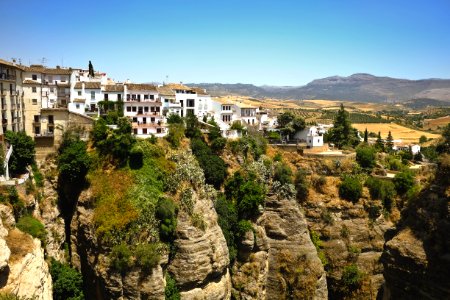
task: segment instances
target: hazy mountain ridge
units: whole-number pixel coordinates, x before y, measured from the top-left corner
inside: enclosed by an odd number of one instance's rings
[[[419,98],[425,98],[450,102],[450,79],[429,79],[415,80],[401,79],[386,77],[380,77],[364,73],[358,73],[347,77],[339,76],[333,76],[320,79],[316,79],[304,86],[257,86],[250,84],[244,84],[240,83],[234,84],[208,83],[190,84],[204,88],[213,96],[234,95],[238,95],[262,98],[299,99],[320,99],[357,101],[370,102],[403,101]]]

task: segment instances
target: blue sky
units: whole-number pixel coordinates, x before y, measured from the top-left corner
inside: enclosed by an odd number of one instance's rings
[[[397,0],[281,1],[210,0],[120,1],[56,1],[0,0],[1,21],[4,27],[0,36],[0,58],[9,60],[13,57],[21,59],[23,63],[39,63],[44,56],[48,66],[60,65],[87,68],[88,60],[92,61],[95,69],[106,72],[116,80],[129,79],[136,82],[165,81],[166,75],[171,82],[191,82],[252,83],[258,85],[303,85],[314,79],[335,75],[347,76],[358,72],[409,79],[436,78],[450,78],[450,0],[409,1]]]

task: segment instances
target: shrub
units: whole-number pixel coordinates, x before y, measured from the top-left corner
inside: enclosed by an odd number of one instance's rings
[[[224,195],[220,195],[217,199],[215,204],[215,208],[218,215],[218,223],[221,228],[223,233],[226,240],[229,251],[230,262],[233,262],[235,258],[237,253],[237,249],[235,241],[235,229],[237,225],[238,221],[238,216],[236,208],[232,201],[227,200]]]
[[[362,194],[362,185],[358,179],[358,178],[351,176],[345,176],[343,180],[339,186],[339,196],[344,199],[348,200],[354,203],[358,201]]]
[[[365,144],[358,146],[356,150],[356,160],[362,168],[368,170],[368,171],[372,170],[375,165],[375,156],[376,152],[375,148],[372,147]]]
[[[292,184],[292,171],[288,165],[284,163],[277,163],[275,166],[273,180],[281,183],[281,185],[288,184]]]
[[[359,270],[359,268],[354,264],[350,264],[352,265],[345,266],[342,275],[341,279],[341,283],[344,289],[348,291],[352,291],[359,288],[361,285],[363,277],[363,275]]]
[[[183,119],[177,114],[172,114],[174,113],[170,114],[167,118],[167,123],[170,124],[183,124]]]
[[[237,236],[241,238],[243,238],[247,232],[252,231],[253,231],[253,227],[251,222],[247,220],[240,220],[237,226]]]
[[[53,300],[84,300],[83,287],[83,282],[82,275],[74,269],[69,266],[69,265],[61,263],[52,258],[50,267],[50,271],[53,283]]]
[[[281,162],[282,160],[282,154],[279,152],[277,152],[274,156],[273,161],[277,162]]]
[[[205,179],[206,183],[210,184],[217,188],[221,186],[226,177],[226,167],[225,163],[222,158],[213,153],[206,143],[202,140],[198,138],[192,138],[191,141],[191,146],[193,154],[196,156],[197,160],[205,175]]]
[[[160,220],[159,231],[161,240],[165,242],[173,242],[175,235],[177,223],[176,210],[176,206],[172,200],[164,197],[161,197],[158,201],[156,211],[156,217]]]
[[[143,150],[139,147],[133,147],[130,152],[129,159],[129,164],[132,169],[138,169],[142,167],[143,165]]]
[[[14,214],[16,220],[24,213],[25,209],[25,204],[20,198],[18,194],[17,190],[15,186],[11,186],[7,188],[7,198],[6,198],[2,195],[3,200],[0,200],[0,202],[4,202],[7,199],[8,202],[12,205]]]
[[[420,144],[424,143],[428,141],[427,137],[425,135],[421,135],[423,136],[420,136],[419,141]]]
[[[16,225],[20,230],[29,234],[35,238],[38,238],[42,243],[43,244],[45,243],[46,235],[45,227],[44,226],[40,221],[29,215],[26,215],[21,217]]]
[[[296,197],[297,201],[301,202],[305,201],[309,193],[309,183],[306,177],[306,174],[304,170],[300,169],[299,168],[296,174],[294,183],[297,191]]]
[[[311,178],[311,182],[314,188],[318,191],[322,193],[323,193],[325,187],[327,183],[327,179],[326,176],[322,175],[320,176],[312,176]]]
[[[157,139],[155,135],[153,134],[151,134],[151,135],[148,139],[151,144],[155,144],[157,143]]]
[[[328,260],[324,251],[322,248],[322,242],[319,234],[316,232],[312,230],[310,232],[310,237],[312,242],[315,247],[318,254],[318,256],[321,261],[324,268],[328,265]]]
[[[393,181],[396,190],[398,194],[404,195],[406,193],[413,187],[414,183],[414,178],[413,174],[409,171],[402,171],[404,172],[397,173],[394,178]]]
[[[180,300],[181,298],[179,290],[176,285],[176,282],[174,278],[170,276],[167,272],[166,277],[165,295],[165,299],[168,300]]]
[[[140,267],[147,271],[149,271],[158,265],[158,264],[160,260],[159,245],[154,243],[150,244],[143,244],[136,246],[135,252],[136,262]]]
[[[280,132],[274,131],[269,131],[267,134],[267,138],[271,140],[280,140],[281,138],[280,134],[278,133]]]
[[[44,179],[42,174],[39,169],[38,169],[36,164],[32,164],[32,166],[33,176],[36,183],[36,186],[41,187],[43,187],[44,183],[43,181]]]
[[[378,199],[382,201],[384,208],[390,211],[396,194],[395,188],[394,184],[390,181],[386,181],[371,177],[369,177],[366,182],[366,185],[369,189],[370,194],[372,199]]]
[[[123,274],[124,273],[132,266],[132,253],[128,246],[124,243],[119,244],[113,247],[110,255],[111,263],[111,267]]]
[[[216,138],[211,144],[211,148],[214,152],[218,153],[222,152],[225,147],[227,142],[226,138],[220,137],[218,138]]]
[[[391,170],[398,171],[402,169],[403,167],[402,161],[397,158],[393,156],[389,156],[387,160],[387,167]]]

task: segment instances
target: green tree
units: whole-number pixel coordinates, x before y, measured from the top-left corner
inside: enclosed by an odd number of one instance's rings
[[[442,135],[443,139],[443,142],[439,144],[436,148],[436,151],[439,153],[450,153],[450,123],[448,123],[444,128]]]
[[[125,274],[128,269],[132,266],[132,253],[127,244],[123,243],[121,243],[121,244],[113,246],[111,252],[110,257],[111,263],[111,267],[122,274]]]
[[[296,188],[297,193],[296,196],[297,201],[301,203],[305,201],[309,193],[309,181],[307,180],[306,173],[304,170],[300,169],[299,168],[296,174],[294,183]]]
[[[391,132],[392,131],[389,131],[386,141],[386,150],[389,151],[389,152],[393,150],[393,146],[394,146],[393,140],[394,140],[392,135]]]
[[[362,168],[366,169],[367,171],[371,171],[375,165],[376,159],[375,160],[376,151],[373,147],[366,144],[362,144],[356,148],[356,160]]]
[[[159,231],[161,240],[165,242],[169,242],[170,243],[174,241],[177,223],[177,210],[174,202],[170,199],[162,197],[158,200],[156,211],[156,216],[160,221],[160,225]]]
[[[398,194],[403,195],[409,191],[414,185],[414,177],[412,173],[408,170],[396,174],[393,180],[396,190]]]
[[[197,138],[201,137],[201,132],[199,128],[199,123],[197,117],[193,114],[188,114],[185,119],[186,124],[186,128],[185,133],[186,137],[191,138]]]
[[[69,265],[61,263],[52,258],[51,260],[50,271],[53,283],[53,299],[58,300],[84,300],[83,287],[83,282],[82,275],[74,269],[69,266]]]
[[[364,143],[368,143],[368,132],[367,127],[364,132]]]
[[[384,150],[384,143],[382,137],[381,139],[381,134],[379,130],[375,146],[379,152],[380,151],[383,152]]]
[[[9,170],[12,175],[17,175],[25,173],[28,165],[32,165],[34,163],[35,147],[35,143],[31,137],[27,135],[24,131],[18,132],[7,131],[5,134],[5,138],[8,143],[13,147],[13,151],[10,158],[9,163]]]
[[[209,131],[208,136],[210,144],[211,143],[215,141],[217,139],[222,137],[222,136],[219,125],[213,120],[215,119],[211,119],[208,123],[213,126],[211,127],[209,127]]]
[[[343,180],[339,186],[339,196],[344,199],[348,200],[354,203],[358,202],[358,201],[362,194],[362,185],[358,178],[351,176],[345,176]]]
[[[85,142],[78,139],[74,140],[63,142],[62,147],[60,147],[59,152],[58,160],[57,160],[59,172],[59,179],[67,184],[76,184],[83,183],[86,175],[89,169],[90,163],[90,158],[87,152],[87,147]]]
[[[170,124],[183,124],[183,119],[177,114],[171,113],[167,118],[167,123]]]
[[[184,136],[185,129],[184,124],[177,123],[173,123],[169,125],[169,132],[167,136],[166,135],[166,140],[170,143],[173,148],[177,149],[180,145],[181,140]]]
[[[181,298],[179,290],[176,284],[176,282],[174,278],[170,276],[167,272],[166,277],[165,295],[165,299],[168,300],[180,300]]]
[[[287,184],[292,184],[292,171],[288,165],[282,162],[280,162],[275,164],[275,166],[273,180],[276,181],[280,182],[282,185]]]
[[[351,125],[349,118],[349,113],[345,109],[342,103],[340,108],[336,115],[333,128],[329,132],[328,137],[329,141],[335,144],[338,148],[342,148],[344,146],[354,146],[358,143],[357,132]]]
[[[420,144],[422,144],[428,141],[427,137],[425,135],[421,135],[423,136],[420,136],[419,141]]]
[[[236,207],[232,201],[227,199],[222,193],[217,199],[215,203],[215,208],[218,215],[218,223],[221,228],[223,233],[226,240],[229,251],[230,262],[233,262],[235,260],[237,253],[237,247],[235,237],[236,230],[238,222],[238,215]]]
[[[205,179],[206,183],[210,184],[217,188],[221,186],[226,177],[226,171],[227,167],[223,159],[214,153],[212,151],[204,141],[199,138],[191,138],[191,148],[194,155],[195,155],[200,166],[203,170],[205,175]]]
[[[92,79],[95,75],[94,72],[93,63],[92,65],[91,61],[89,61],[89,65],[88,67],[89,73],[89,75]]]
[[[346,292],[350,292],[354,290],[359,288],[361,286],[363,278],[363,275],[359,269],[356,264],[352,264],[345,267],[342,273],[341,282],[341,284]]]

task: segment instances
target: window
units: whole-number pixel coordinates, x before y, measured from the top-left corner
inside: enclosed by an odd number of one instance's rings
[[[36,87],[32,87],[32,93],[36,93],[37,92],[37,88]]]
[[[157,133],[161,133],[162,132],[161,128],[157,128]]]
[[[35,134],[38,135],[40,134],[40,126],[36,126],[35,129]]]
[[[37,105],[37,99],[32,99],[32,103],[33,105]]]
[[[52,83],[51,82],[53,81],[53,77],[52,76],[48,76],[48,82]]]
[[[153,100],[154,100],[154,95],[150,95],[150,99]]]
[[[133,117],[132,120],[132,122],[137,123],[138,121],[137,117]]]
[[[95,100],[95,91],[91,91],[91,100]]]
[[[195,105],[195,99],[187,99],[187,107],[194,107]]]
[[[54,87],[50,88],[50,92],[53,93],[54,93],[54,88],[52,88]]]
[[[134,128],[133,130],[133,134],[137,135],[138,133],[138,132],[137,128]]]
[[[65,82],[66,81],[66,77],[61,77],[61,82]]]
[[[143,134],[147,134],[147,128],[143,128]]]
[[[144,112],[149,112],[149,107],[147,106],[145,107],[144,108]]]
[[[80,91],[78,91],[78,96],[81,96],[82,92]]]
[[[168,103],[168,99],[165,99],[165,103]]]
[[[151,123],[154,123],[155,122],[155,118],[153,116],[151,119]]]
[[[34,115],[34,122],[39,122],[40,118],[40,115]]]
[[[33,74],[32,76],[32,80],[37,80],[37,75]]]
[[[146,93],[144,96],[144,100],[150,99],[149,98],[147,94]]]
[[[109,97],[107,93],[105,93],[104,96],[104,100],[106,101],[110,100],[107,98]]]
[[[131,112],[131,107],[129,106],[127,106],[127,112]]]
[[[136,112],[137,111],[137,107],[135,106],[132,107],[132,112]]]
[[[76,109],[80,109],[80,104],[76,104]]]
[[[48,118],[48,123],[50,124],[54,124],[54,116],[53,115],[49,115]]]
[[[122,95],[120,94],[117,95],[117,100],[120,101],[122,100]]]

